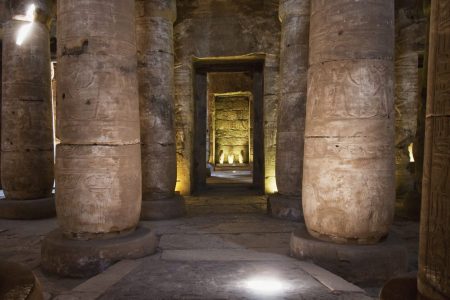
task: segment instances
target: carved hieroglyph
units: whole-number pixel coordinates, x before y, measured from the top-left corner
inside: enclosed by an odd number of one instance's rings
[[[51,86],[49,31],[46,25],[38,21],[32,24],[29,35],[20,46],[16,44],[19,29],[29,22],[12,20],[3,25],[3,46],[2,71],[3,75],[2,94],[2,123],[1,152],[2,183],[6,197],[11,200],[20,200],[46,198],[51,196],[53,184],[53,150],[52,127]]]
[[[424,168],[423,178],[419,260],[418,287],[420,293],[430,299],[450,299],[450,293],[450,148],[450,0],[437,0],[432,2],[431,14],[429,60],[428,69],[428,86],[425,143]]]
[[[62,142],[57,147],[56,170],[56,201],[58,220],[62,230],[69,237],[81,238],[99,234],[114,233],[132,229],[136,226],[139,219],[141,202],[141,169],[140,146],[139,113],[135,32],[135,7],[134,0],[109,1],[95,0],[59,0],[58,5],[58,76],[57,136]]]
[[[57,183],[57,200],[58,218],[62,231],[68,233],[100,233],[115,232],[133,228],[139,220],[140,208],[140,185],[141,171],[140,160],[140,145],[108,146],[94,146],[66,145],[62,144],[57,147],[56,173]]]
[[[239,157],[242,157],[242,163],[249,163],[249,145],[250,139],[249,135],[250,131],[250,108],[249,97],[243,96],[220,96],[216,95],[214,103],[214,137],[216,162],[220,164],[220,158],[222,154],[225,159],[230,155],[233,157],[235,163],[239,163]]]
[[[276,173],[276,182],[278,191],[281,195],[301,197],[303,162],[303,154],[305,119],[308,60],[310,6],[310,1],[294,0],[282,0],[280,4],[279,16],[282,24],[280,59],[280,94],[278,111],[277,130]]]
[[[142,156],[142,178],[143,200],[156,200],[173,196],[175,189],[177,171],[176,160],[175,126],[174,119],[174,59],[173,36],[173,23],[176,18],[176,4],[174,0],[145,0],[136,2],[138,61],[138,68],[141,126]]]
[[[394,156],[394,123],[393,100],[394,75],[393,62],[394,11],[393,2],[389,0],[367,1],[353,1],[343,0],[335,1],[313,0],[311,10],[310,65],[308,80],[308,98],[306,111],[305,150],[302,199],[305,219],[308,231],[317,238],[346,243],[375,243],[387,234],[393,218],[395,197]]]
[[[78,1],[58,1],[58,15],[63,20],[58,20],[58,63],[64,66],[59,73],[58,80],[59,84],[57,113],[58,117],[57,137],[64,143],[89,145],[96,144],[135,144],[140,142],[139,119],[139,105],[137,101],[136,78],[136,47],[134,22],[134,1],[95,1],[82,0]]]

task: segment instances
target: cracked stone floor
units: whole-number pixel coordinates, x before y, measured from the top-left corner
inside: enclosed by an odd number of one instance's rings
[[[292,231],[299,225],[295,222],[274,219],[266,215],[266,197],[254,195],[245,185],[234,184],[231,189],[212,185],[210,190],[200,196],[186,197],[187,213],[186,217],[174,220],[142,222],[143,226],[155,229],[160,239],[158,251],[155,255],[141,259],[118,262],[103,273],[89,279],[69,279],[43,273],[40,268],[40,244],[43,237],[57,226],[56,219],[29,221],[16,221],[0,220],[0,259],[22,263],[35,271],[44,287],[46,299],[84,299],[268,299],[375,299],[380,287],[358,287],[327,271],[310,263],[297,260],[289,257],[289,238]],[[408,245],[410,252],[410,269],[415,270],[417,263],[418,223],[397,220],[393,228]]]

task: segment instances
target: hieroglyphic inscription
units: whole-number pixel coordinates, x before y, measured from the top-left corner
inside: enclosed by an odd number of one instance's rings
[[[308,104],[307,113],[314,119],[321,119],[325,118],[330,119],[362,119],[379,118],[384,119],[390,117],[393,108],[392,101],[393,70],[391,62],[374,60],[365,60],[361,61],[347,61],[331,62],[324,65],[319,64],[311,67],[309,73],[310,78],[308,82]]]
[[[117,146],[75,146],[57,145],[57,170],[56,183],[58,187],[56,191],[58,216],[60,217],[59,223],[65,232],[109,232],[132,228],[139,216],[140,209],[141,189],[140,144],[135,145]]]
[[[432,2],[430,36],[430,54],[427,108],[423,189],[421,228],[421,236],[419,270],[419,291],[425,296],[435,299],[446,299],[450,297],[450,0],[437,0]]]

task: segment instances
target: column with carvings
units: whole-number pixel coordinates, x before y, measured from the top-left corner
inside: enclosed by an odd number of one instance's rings
[[[154,219],[168,219],[182,216],[185,211],[184,200],[180,195],[175,193],[177,170],[174,113],[174,64],[173,23],[176,18],[176,0],[138,0],[136,10],[136,22],[138,57],[138,72],[140,107],[142,155],[142,207],[141,218],[149,220]]]
[[[309,259],[353,282],[383,281],[389,277],[405,270],[407,265],[406,250],[393,235],[388,235],[394,214],[395,192],[394,127],[394,2],[390,0],[363,0],[359,1],[339,0],[311,0],[311,19],[308,88],[306,119],[302,199],[306,229],[302,227],[291,237],[291,251],[293,255],[302,259]]]
[[[429,49],[427,103],[425,138],[425,148],[422,193],[418,281],[418,289],[423,299],[450,299],[450,293],[450,162],[450,25],[450,0],[432,0],[431,5],[430,42]]]
[[[305,119],[307,84],[309,33],[310,9],[310,1],[296,0],[280,0],[279,16],[282,28],[280,58],[280,89],[277,126],[276,173],[276,182],[278,193],[269,197],[272,216],[297,220],[301,219],[301,204],[303,161]]]
[[[6,22],[3,27],[2,87],[1,146],[1,180],[6,199],[0,199],[0,218],[21,219],[33,219],[51,217],[55,215],[54,199],[52,195],[54,177],[53,172],[53,141],[52,120],[49,28],[52,15],[52,4],[47,1],[13,1],[11,8],[12,19]]]
[[[154,231],[138,226],[141,208],[141,156],[135,27],[135,0],[108,1],[100,0],[58,0],[57,5],[58,20],[57,121],[57,137],[61,141],[56,150],[56,205],[59,228],[48,235],[42,243],[42,265],[45,270],[64,276],[79,277],[88,277],[100,272],[120,259],[143,257],[156,251],[157,242]]]

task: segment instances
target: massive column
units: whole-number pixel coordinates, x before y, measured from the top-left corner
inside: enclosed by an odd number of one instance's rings
[[[301,219],[301,204],[303,161],[304,135],[307,85],[310,8],[310,0],[280,0],[279,15],[282,30],[280,56],[280,89],[277,126],[276,173],[276,181],[278,193],[270,197],[271,211],[273,216],[297,220]]]
[[[406,268],[406,251],[395,243],[393,237],[383,240],[388,234],[394,213],[395,191],[394,130],[393,90],[394,86],[394,0],[335,0],[313,0],[311,6],[311,19],[308,85],[308,97],[306,113],[305,148],[302,201],[307,232],[295,232],[291,240],[291,250],[295,256],[311,259],[353,281],[359,282],[377,280],[381,281]],[[368,245],[355,247],[351,244]],[[382,241],[379,245],[370,246]]]
[[[59,228],[47,236],[42,245],[42,260],[44,269],[65,276],[83,277],[94,275],[120,259],[141,257],[153,253],[157,244],[154,232],[142,227],[137,227],[141,208],[141,161],[135,30],[135,0],[108,1],[100,0],[58,0],[58,21],[57,120],[57,136],[61,142],[56,149],[56,204]]]
[[[308,98],[306,124],[303,202],[306,223],[310,234],[318,238],[346,243],[374,244],[387,235],[393,218],[395,194],[394,185],[394,119],[393,102],[394,72],[393,68],[394,32],[394,4],[391,0],[363,1],[358,2],[347,0],[332,1],[313,0],[311,27],[311,45]]]
[[[418,290],[424,299],[450,299],[450,92],[450,0],[432,0],[431,6],[430,41],[429,49],[428,82],[424,166],[422,193],[418,282]]]
[[[0,218],[23,219],[32,219],[50,217],[55,214],[54,201],[52,196],[53,180],[53,141],[51,95],[51,85],[49,28],[52,10],[50,1],[33,1],[35,9],[31,6],[31,1],[15,1],[12,6],[12,12],[13,18],[5,23],[3,27],[2,79],[1,154],[1,180],[6,198],[0,201]]]
[[[177,174],[174,111],[174,64],[173,23],[176,18],[176,0],[138,0],[136,14],[136,24],[138,52],[138,72],[140,107],[142,155],[142,193],[143,197],[141,219],[167,219],[182,216],[185,210],[183,198],[175,192]]]

